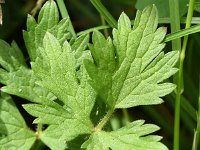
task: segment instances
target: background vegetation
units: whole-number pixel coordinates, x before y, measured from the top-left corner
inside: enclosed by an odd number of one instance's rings
[[[183,65],[183,85],[180,89],[181,98],[180,129],[180,149],[191,149],[192,147],[194,134],[197,127],[199,101],[199,86],[200,64],[200,33],[190,34],[186,47],[185,59]],[[175,30],[179,30],[179,25],[181,29],[185,28],[188,9],[189,0],[180,0],[179,6],[172,3],[169,5],[169,0],[138,0],[138,2],[135,0],[102,0],[103,5],[107,8],[114,18],[118,18],[122,11],[126,12],[130,18],[134,18],[137,8],[142,9],[148,4],[155,3],[158,8],[160,18],[159,20],[160,26],[166,26],[168,29],[168,33],[174,32]],[[165,97],[165,103],[157,106],[145,106],[132,109],[128,109],[128,112],[118,112],[116,118],[126,116],[122,124],[127,121],[143,118],[149,123],[157,124],[161,129],[158,134],[164,137],[163,141],[171,150],[173,146],[174,124],[176,93],[173,93]],[[37,7],[36,0],[6,0],[6,4],[2,4],[3,14],[3,24],[0,28],[0,38],[10,42],[14,39],[23,51],[28,61],[22,35],[22,29],[25,29],[27,13],[31,13],[37,17]],[[79,32],[89,28],[101,25],[105,25],[106,23],[102,16],[98,12],[89,0],[64,0],[76,32]],[[32,124],[33,118],[26,113],[21,107],[21,104],[26,103],[26,101],[22,100],[17,97],[14,97],[15,102],[24,116],[28,124],[33,128],[35,128]],[[172,42],[168,42],[165,51],[178,50],[183,49],[183,39]],[[192,20],[192,25],[200,23],[199,3],[197,0],[194,6],[194,12]],[[176,10],[180,9],[180,15],[181,21],[177,23],[178,18]],[[114,118],[112,121],[113,126],[118,125],[118,120]],[[108,29],[103,31],[112,32]],[[169,12],[171,8],[173,11]]]

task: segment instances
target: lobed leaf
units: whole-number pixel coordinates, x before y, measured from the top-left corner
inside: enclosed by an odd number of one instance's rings
[[[32,67],[35,74],[41,80],[36,83],[47,89],[55,95],[59,100],[59,104],[54,102],[50,102],[51,105],[48,105],[49,102],[45,102],[43,105],[37,104],[28,104],[23,107],[33,116],[38,117],[33,123],[39,123],[51,125],[45,130],[41,139],[48,145],[55,150],[57,145],[62,149],[64,149],[66,140],[69,141],[75,138],[80,135],[85,134],[90,134],[93,128],[93,125],[90,119],[90,114],[95,102],[96,94],[87,81],[88,80],[88,76],[84,67],[80,66],[79,74],[77,73],[76,66],[77,61],[79,57],[76,58],[77,54],[75,50],[83,49],[83,45],[79,48],[76,46],[71,46],[67,41],[61,46],[58,40],[50,33],[46,33],[44,39],[43,46],[44,47],[40,48],[41,57],[38,57],[34,63],[32,63]],[[81,37],[83,40],[88,37],[83,36],[86,38]],[[55,135],[51,133],[57,133]]]
[[[1,93],[0,102],[0,135],[2,135],[2,137],[0,139],[0,149],[3,150],[15,149],[16,150],[29,150],[32,146],[34,143],[36,139],[36,134],[28,128],[23,118],[19,112],[17,108],[11,98],[11,97],[4,93]]]
[[[21,52],[21,51],[15,42],[14,42],[10,45],[4,41],[0,40],[0,48],[1,46],[0,53],[0,64],[3,68],[0,68],[0,83],[6,85],[2,87],[1,90],[7,93],[19,96],[31,101],[41,103],[41,98],[39,97],[47,97],[52,100],[56,98],[54,96],[46,90],[42,88],[35,84],[35,83],[38,79],[33,75],[33,71],[28,68],[25,62],[25,60]]]
[[[36,118],[33,123],[40,124],[46,124],[49,126],[37,137],[50,148],[54,150],[75,149],[80,149],[80,145],[88,150],[127,149],[167,149],[160,141],[161,137],[153,135],[149,135],[160,128],[150,124],[145,124],[141,119],[114,131],[107,132],[102,130],[104,123],[97,131],[98,125],[94,127],[95,118],[104,117],[102,116],[108,108],[98,110],[98,100],[102,100],[108,107],[110,113],[119,108],[127,108],[142,105],[158,104],[162,102],[161,98],[174,90],[175,84],[164,82],[178,70],[174,67],[178,58],[178,52],[173,51],[165,54],[162,50],[166,44],[162,43],[166,33],[166,29],[162,27],[157,29],[158,21],[157,9],[153,6],[146,7],[142,12],[138,11],[136,17],[133,28],[129,18],[123,12],[118,21],[118,28],[113,30],[113,36],[106,39],[100,32],[95,31],[92,37],[92,44],[89,44],[90,51],[86,50],[88,46],[89,39],[89,35],[83,35],[75,39],[68,41],[71,37],[68,27],[68,19],[65,19],[60,22],[56,4],[52,1],[48,1],[42,9],[39,15],[37,23],[33,17],[28,16],[27,25],[27,31],[24,31],[24,37],[26,45],[31,61],[32,70],[27,67],[25,61],[21,52],[15,43],[10,45],[0,40],[0,64],[2,68],[0,70],[0,82],[7,86],[1,88],[2,91],[28,99],[34,103],[22,105],[26,111]],[[3,96],[3,102],[0,98],[0,118],[2,122],[0,132],[4,137],[0,137],[0,147],[2,141],[3,149],[10,148],[10,143],[19,144],[14,147],[25,149],[29,149],[36,139],[35,134],[27,128],[25,122],[8,96]],[[11,120],[18,128],[9,125]],[[21,142],[14,142],[18,139],[25,143],[22,147]],[[6,117],[14,118],[6,121]],[[93,111],[96,111],[96,117]],[[84,142],[88,136],[88,140]]]
[[[34,75],[32,70],[27,67],[25,60],[21,51],[15,42],[12,43],[11,46],[5,42],[1,40],[0,43],[0,64],[2,68],[0,68],[0,83],[1,83],[7,86],[2,87],[1,90],[7,93],[19,96],[33,102],[42,103],[41,98],[48,98],[55,101],[56,97],[54,95],[45,89],[40,87],[36,83],[38,79]],[[59,16],[58,9],[54,1],[48,1],[42,8],[39,14],[38,19],[38,24],[32,16],[28,15],[27,22],[27,31],[24,31],[24,38],[26,46],[28,50],[31,61],[34,61],[36,57],[40,56],[37,49],[43,44],[43,39],[46,32],[48,31],[56,36],[60,43],[62,43],[66,40],[71,37],[67,29],[68,25],[68,19],[66,18],[59,22]]]
[[[106,150],[110,149],[115,150],[122,150],[120,149],[127,150],[133,149],[136,150],[142,150],[146,149],[151,150],[167,150],[167,147],[163,145],[163,144],[159,142],[161,138],[161,137],[153,135],[146,135],[158,130],[160,128],[156,126],[151,124],[145,124],[144,126],[144,121],[142,120],[138,120],[133,122],[122,128],[115,131],[109,132],[102,131],[93,133],[88,140],[84,143],[83,142],[82,148],[86,148],[88,150]]]
[[[163,83],[164,80],[176,73],[177,69],[172,67],[177,63],[179,52],[170,52],[166,54],[161,52],[165,45],[162,41],[164,38],[166,33],[166,29],[162,27],[157,29],[158,19],[157,11],[155,6],[150,6],[141,11],[143,12],[138,11],[133,28],[129,19],[123,12],[118,21],[118,29],[113,29],[113,42],[110,37],[106,40],[100,32],[96,31],[92,37],[93,43],[90,48],[94,61],[88,60],[85,61],[85,65],[91,80],[90,82],[92,86],[110,108],[127,108],[142,105],[147,105],[158,104],[162,102],[161,97],[170,93],[175,89],[175,85],[168,83]]]
[[[35,61],[36,58],[40,55],[38,52],[38,48],[42,46],[43,42],[44,35],[45,35],[47,31],[53,34],[58,39],[61,44],[63,44],[65,40],[69,39],[72,37],[69,31],[68,30],[68,26],[69,22],[68,18],[65,18],[59,22],[59,14],[58,9],[55,2],[53,1],[47,1],[42,8],[39,14],[38,19],[38,24],[35,20],[31,15],[28,15],[27,22],[27,31],[25,31],[23,32],[25,44],[27,48],[31,61]]]

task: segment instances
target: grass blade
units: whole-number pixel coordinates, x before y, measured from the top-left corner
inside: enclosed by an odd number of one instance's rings
[[[73,26],[71,21],[66,7],[65,6],[64,0],[57,0],[57,3],[61,14],[62,18],[69,18],[69,30],[70,30],[73,37],[76,38],[76,34]]]
[[[159,23],[163,24],[167,24],[171,23],[171,22],[170,18],[166,17],[167,18],[159,18]],[[192,17],[191,24],[200,24],[200,17]],[[186,24],[186,20],[187,18],[186,17],[182,17],[180,20],[181,25],[182,24]]]
[[[170,34],[167,35],[164,41],[164,42],[168,42],[178,38],[192,34],[199,32],[200,32],[200,25],[196,25],[191,27],[190,28],[184,29],[180,31]]]
[[[117,22],[116,21],[106,8],[104,6],[101,2],[100,0],[91,0],[91,2],[93,5],[97,10],[104,18],[112,28],[117,28]]]

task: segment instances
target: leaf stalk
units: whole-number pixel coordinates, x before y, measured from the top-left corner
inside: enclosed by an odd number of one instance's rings
[[[114,111],[113,109],[110,109],[107,113],[99,123],[94,129],[94,132],[98,132],[102,130],[102,129],[108,121],[112,115]]]

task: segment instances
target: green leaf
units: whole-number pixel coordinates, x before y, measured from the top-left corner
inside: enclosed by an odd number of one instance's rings
[[[21,51],[15,42],[12,42],[11,47],[9,44],[2,40],[0,40],[0,48],[1,46],[0,53],[0,63],[3,68],[5,68],[6,71],[13,71],[19,69],[22,64],[22,66],[26,66],[26,65],[23,55]]]
[[[59,100],[59,104],[52,101],[46,101],[43,105],[37,104],[28,104],[23,107],[32,115],[38,117],[34,122],[35,123],[47,124],[50,125],[47,130],[45,130],[41,138],[51,149],[57,149],[58,145],[60,149],[64,149],[66,144],[65,143],[75,138],[80,135],[86,134],[90,134],[92,132],[93,126],[92,122],[90,120],[90,114],[94,105],[96,96],[95,92],[87,82],[88,78],[85,68],[81,65],[78,73],[76,69],[76,64],[79,57],[79,52],[83,51],[85,48],[84,44],[80,44],[80,48],[76,43],[80,43],[81,42],[75,41],[73,46],[70,46],[67,41],[61,46],[58,40],[50,33],[46,33],[44,39],[43,46],[44,47],[40,48],[41,57],[38,57],[34,63],[32,63],[32,67],[37,77],[42,80],[36,83],[47,89],[55,95]],[[84,43],[84,39],[87,41],[88,37],[84,36],[84,38],[81,37]]]
[[[175,89],[175,85],[168,83],[163,83],[163,81],[175,73],[177,69],[172,67],[177,63],[179,53],[174,51],[165,54],[161,52],[165,45],[162,41],[164,38],[166,33],[166,29],[162,27],[157,29],[158,19],[156,6],[149,6],[143,10],[143,12],[138,11],[133,29],[130,20],[123,12],[118,21],[118,29],[113,29],[113,41],[109,38],[106,40],[100,32],[96,31],[93,35],[92,39],[94,44],[89,46],[95,62],[86,59],[85,65],[91,80],[90,82],[92,86],[111,109],[116,108],[127,108],[142,105],[160,104],[162,101],[161,97],[170,93]]]
[[[102,131],[93,133],[90,137],[82,146],[82,148],[86,148],[88,150],[106,150],[110,149],[115,150],[131,150],[129,149],[140,150],[167,150],[167,147],[163,145],[163,144],[159,142],[161,138],[161,137],[154,135],[146,135],[152,133],[158,130],[159,128],[158,126],[150,124],[145,124],[144,126],[144,121],[142,120],[138,120],[133,122],[122,128],[115,131],[109,132]]]
[[[12,149],[19,150],[29,150],[35,141],[36,139],[36,134],[28,128],[23,118],[19,112],[17,108],[11,98],[11,97],[4,93],[0,93],[2,94],[0,98],[0,135],[4,135],[0,138],[0,149],[3,150],[8,150]]]
[[[17,110],[14,104],[5,107],[3,103],[1,104],[0,115],[2,121],[0,131],[0,146],[2,141],[9,144],[13,141],[23,139],[24,148],[30,149],[36,138],[40,140],[53,150],[76,149],[84,148],[89,149],[111,149],[115,150],[122,149],[167,149],[160,141],[160,136],[148,135],[160,129],[157,126],[148,124],[144,125],[144,121],[140,120],[133,122],[122,128],[118,128],[114,131],[107,132],[102,130],[116,108],[127,108],[142,105],[160,104],[162,101],[161,97],[171,92],[176,86],[164,81],[178,70],[173,68],[178,58],[178,52],[171,52],[164,54],[162,50],[166,44],[162,43],[166,33],[166,28],[161,27],[157,29],[158,19],[156,7],[154,6],[147,7],[143,12],[138,11],[133,28],[129,19],[123,12],[118,21],[118,28],[113,30],[113,37],[106,39],[100,32],[95,31],[92,37],[92,44],[89,44],[90,51],[86,50],[88,46],[89,39],[89,35],[83,35],[75,39],[70,39],[71,35],[68,30],[68,20],[64,19],[59,24],[58,11],[55,2],[49,0],[44,6],[41,11],[38,18],[38,23],[29,15],[27,25],[27,31],[24,32],[24,38],[31,60],[32,70],[28,68],[22,54],[16,44],[8,44],[0,40],[0,58],[0,82],[5,85],[1,90],[27,99],[33,102],[28,104],[23,105],[26,111],[36,118],[33,123],[47,125],[47,128],[36,135],[27,128],[23,118],[18,116]],[[7,122],[10,123],[10,116],[4,114],[4,110],[10,111],[18,126],[17,129],[7,126]],[[20,142],[16,142],[20,149],[22,148]],[[98,105],[100,100],[106,104]],[[9,145],[4,148],[10,149]],[[98,119],[101,116],[102,120]]]
[[[146,6],[154,4],[157,6],[159,14],[159,17],[167,17],[171,16],[169,14],[169,0],[138,0],[136,3],[136,8],[140,10],[143,10]],[[180,10],[180,16],[182,16],[186,14],[187,12],[187,5],[189,2],[189,0],[179,0]]]
[[[25,31],[23,32],[26,48],[27,46],[28,51],[31,61],[35,61],[36,57],[39,56],[38,49],[38,48],[42,46],[44,36],[47,31],[53,34],[58,39],[61,44],[63,44],[65,40],[69,39],[72,37],[69,31],[68,30],[69,22],[68,18],[65,18],[59,22],[59,16],[58,9],[55,2],[53,1],[47,1],[42,8],[39,14],[38,19],[38,24],[35,20],[31,15],[28,15],[27,22],[27,31]]]
[[[0,53],[0,65],[4,68],[0,68],[0,83],[6,85],[1,88],[1,91],[3,91],[7,93],[19,96],[31,101],[38,102],[40,103],[41,98],[39,97],[47,97],[50,99],[55,99],[55,96],[44,89],[35,84],[35,83],[38,79],[33,75],[33,71],[28,68],[25,62],[25,60],[21,52],[21,51],[15,42],[12,42],[11,46],[7,43],[1,40],[0,41],[0,48],[1,46]]]
[[[1,83],[7,86],[2,87],[1,90],[7,93],[19,96],[33,102],[42,103],[41,98],[48,98],[55,101],[56,97],[54,95],[45,89],[40,87],[36,83],[38,79],[34,75],[32,70],[27,67],[25,60],[21,51],[15,42],[12,43],[10,47],[5,41],[0,41],[0,64],[3,68],[0,68],[0,83]],[[68,31],[68,18],[63,19],[59,23],[59,15],[57,7],[54,1],[48,1],[42,8],[39,14],[38,19],[38,25],[33,17],[29,15],[27,21],[27,31],[24,31],[24,38],[26,46],[28,50],[31,61],[35,61],[35,58],[41,54],[38,52],[38,48],[42,46],[44,35],[48,31],[55,35],[59,42],[60,43],[65,43],[63,42],[71,37],[71,35]],[[81,48],[79,53],[82,53]],[[78,42],[78,39],[74,40]]]
[[[86,58],[91,58],[91,56],[90,51],[86,50],[87,46],[88,48],[89,39],[89,35],[85,34],[87,35],[83,35],[78,37],[74,40],[72,40],[70,41],[71,49],[73,50],[74,56],[76,60],[76,67],[80,67],[81,65],[82,63],[83,65],[83,60]]]
[[[67,129],[69,129],[71,128],[71,124],[73,124],[73,119],[69,111],[53,101],[49,101],[48,99],[43,99],[44,105],[34,104],[26,104],[22,106],[33,116],[37,116],[40,117],[36,119],[33,123],[35,123],[48,124],[49,126],[47,129],[40,134],[40,140],[41,140],[52,149],[58,149],[60,150],[65,149],[66,145],[66,139],[68,139],[68,136],[66,136]],[[70,132],[71,134],[73,133],[71,132]],[[77,127],[78,129],[78,124]]]

